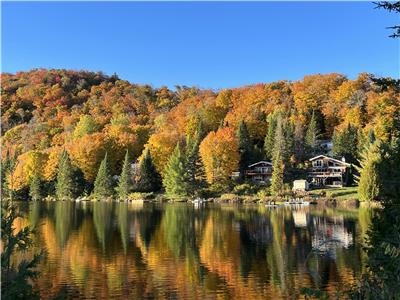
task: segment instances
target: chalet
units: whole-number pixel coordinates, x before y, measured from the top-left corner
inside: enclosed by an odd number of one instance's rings
[[[271,162],[265,161],[260,161],[258,162],[248,166],[248,168],[245,172],[245,175],[246,179],[249,179],[254,182],[260,184],[269,184],[271,181],[273,167]]]
[[[311,167],[308,173],[308,178],[311,183],[315,186],[336,186],[341,187],[345,184],[347,172],[351,165],[343,160],[345,159],[340,160],[324,155],[319,155],[308,160],[311,162]]]

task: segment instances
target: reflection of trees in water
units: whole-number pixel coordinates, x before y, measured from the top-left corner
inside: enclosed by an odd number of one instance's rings
[[[147,205],[137,207],[124,203],[102,203],[91,203],[86,213],[77,204],[69,214],[67,208],[64,213],[53,211],[48,213],[57,215],[60,222],[70,214],[70,225],[65,223],[68,234],[58,237],[57,222],[51,222],[44,210],[44,203],[38,221],[42,225],[43,245],[49,248],[49,259],[43,269],[40,284],[43,295],[48,295],[48,284],[54,284],[52,295],[62,286],[68,286],[67,295],[82,295],[86,297],[107,298],[111,296],[118,298],[146,295],[150,297],[173,298],[205,298],[217,295],[235,298],[284,298],[299,295],[300,286],[318,286],[331,289],[334,283],[354,280],[353,270],[357,268],[358,256],[353,257],[359,249],[336,249],[336,257],[329,259],[319,257],[310,259],[310,263],[320,275],[320,279],[314,280],[307,271],[305,264],[307,255],[311,249],[312,235],[317,231],[312,226],[314,216],[309,214],[309,210],[295,211],[288,209],[269,210],[262,206],[246,207],[209,206],[195,211],[191,205]],[[354,222],[341,222],[350,232],[354,230]],[[32,212],[32,221],[38,218]]]
[[[65,245],[69,236],[70,232],[72,228],[72,222],[75,220],[73,215],[75,212],[74,202],[69,201],[63,202],[60,201],[55,203],[55,215],[56,229],[56,233],[57,239],[61,248],[63,248]]]
[[[367,299],[400,299],[400,290],[399,286],[400,280],[400,207],[397,203],[392,205],[386,205],[383,209],[376,212],[372,219],[370,227],[368,231],[368,235],[366,251],[367,256],[366,265],[367,269],[363,276],[359,289],[353,292],[353,295]]]
[[[96,230],[98,240],[102,247],[103,251],[105,250],[106,239],[109,237],[108,233],[109,233],[111,226],[112,209],[113,203],[107,202],[93,202],[93,220]]]

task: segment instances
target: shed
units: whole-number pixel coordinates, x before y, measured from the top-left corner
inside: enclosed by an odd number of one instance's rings
[[[309,182],[308,184],[307,180],[294,180],[293,182],[293,186],[292,190],[295,191],[307,191],[309,188]]]

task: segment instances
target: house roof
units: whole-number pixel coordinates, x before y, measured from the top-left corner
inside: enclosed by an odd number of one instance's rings
[[[293,183],[304,183],[308,181],[304,179],[297,179],[299,180],[294,180]]]
[[[319,155],[314,157],[308,160],[312,161],[320,158],[325,158],[329,160],[331,160],[344,165],[349,166],[350,166],[350,164],[340,160],[324,155]]]
[[[257,165],[264,163],[269,165],[272,166],[272,163],[267,161],[260,161],[258,162],[248,166],[250,168]]]

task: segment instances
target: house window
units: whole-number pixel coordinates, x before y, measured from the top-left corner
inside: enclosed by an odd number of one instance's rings
[[[317,160],[314,162],[314,166],[319,167],[323,166],[322,165],[322,160]]]

